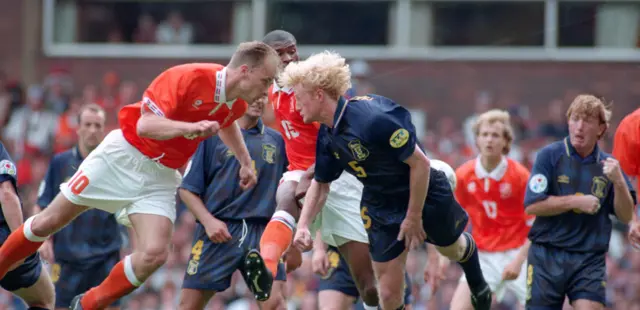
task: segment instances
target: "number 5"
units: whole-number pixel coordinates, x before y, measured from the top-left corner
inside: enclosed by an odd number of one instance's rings
[[[368,211],[367,207],[361,207],[361,217],[363,221],[364,226],[367,230],[371,227],[372,221],[370,217],[367,213],[368,213]]]
[[[361,178],[366,178],[367,176],[367,174],[364,168],[358,165],[357,161],[352,161],[347,164],[354,170],[352,171],[356,172],[356,177]]]
[[[490,219],[494,219],[497,218],[497,211],[498,213],[497,203],[494,201],[482,201],[483,206],[487,215]]]

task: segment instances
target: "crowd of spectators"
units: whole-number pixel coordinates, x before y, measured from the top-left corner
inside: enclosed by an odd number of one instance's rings
[[[39,185],[52,155],[72,147],[76,141],[77,112],[83,103],[97,103],[107,110],[107,130],[117,129],[117,112],[121,106],[134,102],[139,98],[145,85],[123,80],[115,72],[107,72],[99,85],[84,85],[72,80],[65,70],[52,70],[39,85],[22,85],[0,74],[0,111],[1,137],[17,164],[20,195],[26,210],[35,203]],[[176,309],[183,275],[190,254],[195,218],[180,206],[172,244],[172,251],[167,263],[133,294],[126,299],[123,309],[139,310],[162,309]],[[542,145],[565,136],[568,130],[564,116],[568,103],[564,100],[553,100],[547,104],[548,114],[546,118],[534,119],[530,117],[526,106],[512,105],[508,108],[517,131],[515,144],[510,155],[530,167],[535,157],[535,153]],[[422,141],[432,157],[442,159],[456,167],[474,156],[473,136],[469,126],[477,114],[493,106],[490,94],[480,94],[476,102],[470,102],[469,106],[475,106],[475,112],[463,120],[443,117],[429,125]],[[608,262],[609,281],[607,287],[611,310],[640,310],[640,252],[632,250],[622,232],[625,227],[619,226],[614,236]],[[446,310],[462,271],[455,265],[450,266],[445,280],[439,291],[433,294],[423,280],[423,269],[427,259],[424,250],[410,253],[407,266],[412,281],[413,303],[415,309]],[[291,309],[316,310],[318,277],[313,274],[309,255],[300,269],[288,275],[287,294]],[[206,309],[258,309],[240,276],[236,275],[230,289],[215,296]],[[19,309],[10,294],[3,291],[0,295],[0,309]],[[356,93],[371,91],[375,86],[363,81],[354,83]],[[495,309],[515,309],[513,296],[509,296]],[[606,150],[610,150],[612,129],[600,144]],[[164,38],[159,29],[154,38]],[[151,38],[150,34],[140,33],[140,37]],[[189,36],[186,30],[181,36],[185,40]]]

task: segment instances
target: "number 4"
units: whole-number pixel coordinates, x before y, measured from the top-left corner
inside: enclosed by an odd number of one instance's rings
[[[482,204],[488,217],[491,219],[493,219],[497,218],[497,210],[498,212],[497,203],[494,201],[488,201],[484,200],[486,201],[482,201]]]

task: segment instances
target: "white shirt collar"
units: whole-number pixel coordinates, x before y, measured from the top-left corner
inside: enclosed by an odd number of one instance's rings
[[[221,104],[223,103],[227,105],[230,110],[233,105],[235,103],[236,99],[228,101],[226,95],[226,87],[227,67],[225,67],[221,70],[216,72],[216,84],[214,97],[214,101]]]
[[[276,81],[274,81],[273,86],[272,93],[274,94],[280,91],[284,92],[288,94],[291,94],[293,91],[294,90],[290,87],[283,88],[278,85]]]
[[[493,171],[489,172],[483,167],[481,163],[480,156],[476,158],[475,168],[475,172],[476,176],[480,179],[489,178],[499,181],[503,178],[507,170],[508,164],[507,159],[503,156],[500,162]]]

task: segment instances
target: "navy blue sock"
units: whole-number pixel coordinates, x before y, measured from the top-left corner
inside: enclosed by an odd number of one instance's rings
[[[462,234],[467,238],[467,246],[461,260],[458,263],[462,268],[465,274],[471,293],[475,295],[483,290],[487,285],[482,273],[479,261],[478,253],[475,241],[474,240],[471,235],[466,232]]]

